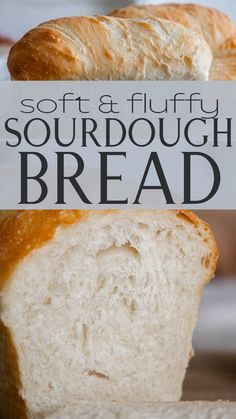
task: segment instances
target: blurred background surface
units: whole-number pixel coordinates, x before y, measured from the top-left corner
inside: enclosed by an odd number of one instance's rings
[[[200,211],[199,215],[210,223],[215,234],[220,250],[220,258],[216,278],[205,289],[200,309],[198,324],[194,337],[194,346],[196,354],[190,364],[185,382],[183,400],[212,400],[223,399],[236,400],[236,211]],[[116,8],[135,3],[165,3],[169,1],[107,0],[0,0],[0,79],[5,80],[9,78],[6,67],[6,59],[8,50],[12,41],[16,41],[26,31],[43,21],[54,18],[73,15],[105,14]],[[198,0],[198,3],[210,7],[215,7],[227,14],[236,22],[236,0]],[[181,0],[182,4],[189,2]]]
[[[183,390],[183,400],[208,400],[213,401],[221,399],[226,400],[236,401],[236,274],[232,277],[217,277],[206,286],[203,293],[203,297],[200,305],[198,323],[194,335],[193,345],[195,354],[190,363],[185,380]]]
[[[116,8],[123,7],[127,5],[135,3],[139,4],[150,3],[154,4],[173,2],[177,3],[179,1],[173,0],[169,1],[145,0],[142,1],[138,0],[71,0],[0,0],[1,13],[0,16],[0,34],[16,40],[28,30],[43,21],[54,18],[73,15],[107,14]],[[229,15],[236,23],[236,5],[235,0],[198,0],[196,3],[211,7],[215,7]],[[192,1],[181,0],[181,3],[187,3]]]

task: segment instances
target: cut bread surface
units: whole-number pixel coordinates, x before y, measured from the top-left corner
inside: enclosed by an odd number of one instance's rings
[[[152,401],[168,401],[179,400],[185,371],[192,353],[191,338],[196,321],[198,304],[202,287],[213,276],[217,255],[217,250],[210,228],[189,212],[165,211],[92,211],[76,217],[74,212],[73,223],[62,224],[54,222],[51,237],[33,248],[30,244],[35,238],[29,237],[29,253],[19,259],[5,281],[1,294],[1,321],[12,337],[11,347],[7,351],[15,350],[18,364],[18,382],[1,381],[0,389],[5,401],[0,397],[0,415],[6,414],[4,404],[11,395],[13,389],[17,389],[25,410],[25,417],[40,417],[79,400]],[[2,223],[12,223],[15,217],[27,217],[26,211]],[[59,211],[62,220],[69,216],[70,211]],[[42,211],[49,214],[47,224],[55,211]],[[9,418],[19,417],[12,409]]]
[[[220,401],[216,402],[189,402],[167,403],[113,403],[92,403],[82,402],[73,407],[68,407],[49,416],[45,419],[217,419],[232,419],[236,417],[236,403],[232,402],[225,402]]]

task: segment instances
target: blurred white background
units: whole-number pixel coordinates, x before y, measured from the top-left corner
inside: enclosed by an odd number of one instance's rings
[[[0,0],[0,35],[5,35],[15,40],[21,36],[27,30],[43,21],[61,16],[95,14],[105,14],[116,8],[135,3],[157,3],[178,2],[175,0],[164,1],[150,0],[66,0]],[[198,0],[197,3],[211,7],[215,7],[230,15],[232,19],[236,21],[236,0]],[[186,3],[191,1],[182,0],[181,2]]]

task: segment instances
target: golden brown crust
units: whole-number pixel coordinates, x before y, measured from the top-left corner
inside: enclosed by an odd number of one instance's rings
[[[88,211],[81,211],[69,210],[65,211],[51,210],[23,210],[21,211],[1,211],[0,214],[0,291],[2,290],[12,272],[19,261],[29,254],[32,250],[41,246],[52,238],[57,228],[56,227],[69,225],[74,223],[80,219],[85,217]]]
[[[40,247],[53,238],[58,227],[65,227],[85,219],[93,211],[67,210],[22,210],[20,211],[2,211],[0,218],[0,290],[2,290],[7,283],[16,265],[34,249]],[[200,233],[204,232],[206,239],[212,242],[212,259],[209,270],[209,280],[214,273],[218,256],[218,249],[209,225],[198,218],[195,214],[190,211],[180,210],[182,211],[174,211],[177,217],[183,217],[194,224]],[[99,211],[99,213],[109,212],[107,211]],[[109,210],[113,212],[117,210]]]
[[[0,385],[0,419],[27,419],[27,409],[25,403],[20,395],[21,385],[17,354],[15,346],[9,329],[0,321],[0,378],[1,376]]]
[[[167,20],[155,19],[144,20],[120,19],[105,16],[91,17],[83,17],[62,18],[45,23],[27,33],[21,40],[14,45],[10,52],[8,60],[8,67],[13,80],[124,80],[201,79],[206,79],[212,58],[210,49],[202,37],[175,23]]]
[[[135,5],[120,9],[114,10],[111,15],[124,18],[139,17],[156,17],[163,18],[175,21],[200,34],[204,37],[210,46],[213,52],[213,62],[210,74],[210,80],[236,80],[236,26],[232,20],[221,12],[215,9],[193,4],[171,4],[159,5]]]
[[[204,242],[209,243],[211,243],[211,247],[212,247],[210,260],[208,262],[208,268],[209,270],[205,278],[203,278],[199,291],[201,291],[205,284],[209,282],[214,276],[218,259],[219,257],[219,252],[217,244],[213,233],[209,224],[199,218],[194,212],[187,210],[181,210],[177,212],[176,216],[179,217],[183,217],[183,216],[189,220],[195,225],[198,230],[198,232],[202,237],[204,234]]]
[[[25,35],[20,41],[13,46],[10,52],[8,60],[8,68],[13,79],[18,80],[56,80],[73,79],[73,75],[75,70],[75,59],[72,52],[72,43],[69,39],[65,40],[64,36],[58,32],[47,28],[39,28],[36,30],[32,30]],[[79,62],[77,64],[79,67]]]

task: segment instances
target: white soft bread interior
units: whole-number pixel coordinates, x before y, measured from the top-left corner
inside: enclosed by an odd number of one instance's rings
[[[236,403],[232,402],[220,402],[189,402],[167,403],[130,403],[126,404],[116,403],[94,403],[80,402],[76,407],[71,406],[53,414],[45,419],[234,419],[236,416]]]
[[[203,286],[213,276],[217,258],[217,248],[209,226],[187,211],[153,211],[24,211],[2,215],[0,242],[1,303],[0,366],[0,416],[5,419],[26,418],[39,418],[64,406],[69,406],[79,400],[142,401],[179,401],[186,368],[192,353],[191,339],[197,316],[198,304]]]
[[[8,67],[12,78],[16,80],[170,80],[207,80],[212,59],[211,50],[202,36],[197,34],[177,23],[162,19],[122,19],[108,16],[86,17],[79,17],[64,18],[44,23],[30,31],[18,42],[14,45],[9,54]]]

